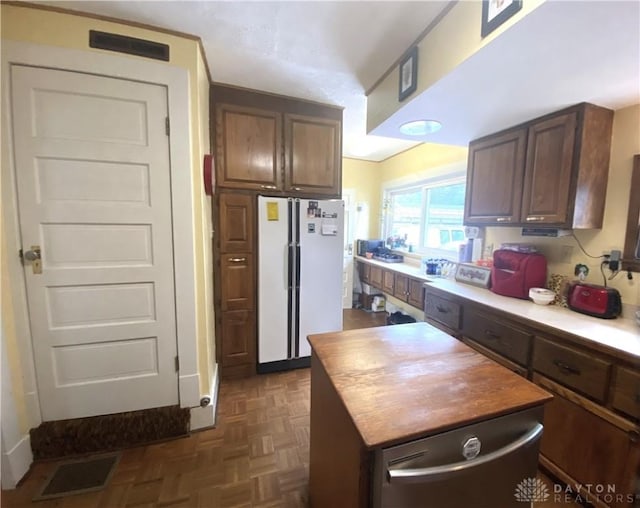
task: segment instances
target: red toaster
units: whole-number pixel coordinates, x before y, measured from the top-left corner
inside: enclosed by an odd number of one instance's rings
[[[622,307],[620,294],[616,289],[603,286],[574,282],[569,287],[567,302],[570,309],[585,314],[597,317],[609,319],[615,318],[621,314]]]
[[[530,287],[546,287],[547,263],[545,256],[538,253],[526,253],[504,249],[494,250],[493,259],[493,266],[491,274],[491,291],[501,295],[524,299],[528,299]]]

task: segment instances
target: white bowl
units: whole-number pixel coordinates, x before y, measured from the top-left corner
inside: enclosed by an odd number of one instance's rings
[[[529,296],[536,304],[543,305],[547,305],[551,303],[555,298],[555,294],[553,291],[543,288],[531,288],[529,292]]]

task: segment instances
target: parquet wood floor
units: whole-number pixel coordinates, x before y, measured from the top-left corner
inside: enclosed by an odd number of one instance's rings
[[[216,428],[193,433],[188,437],[123,451],[120,461],[108,487],[102,491],[33,503],[32,499],[57,463],[53,462],[36,462],[23,482],[16,490],[2,492],[2,507],[76,508],[149,507],[199,508],[228,507],[307,507],[309,439],[310,382],[308,369],[302,369],[221,383]]]
[[[2,491],[0,505],[4,508],[105,508],[128,507],[144,508],[159,507],[184,508],[295,508],[308,506],[309,421],[310,399],[310,385],[309,368],[221,383],[216,428],[195,432],[188,437],[125,450],[109,485],[101,491],[51,500],[32,502],[31,500],[58,462],[36,462],[17,490]],[[359,328],[384,324],[385,314],[350,310],[345,312],[345,328]]]

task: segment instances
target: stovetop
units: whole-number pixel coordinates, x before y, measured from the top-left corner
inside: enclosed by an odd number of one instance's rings
[[[376,260],[389,263],[401,263],[404,259],[402,255],[390,253],[380,252],[382,253],[377,253],[373,255],[373,259]]]

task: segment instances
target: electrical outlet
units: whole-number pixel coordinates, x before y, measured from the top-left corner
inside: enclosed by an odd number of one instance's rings
[[[617,250],[612,250],[609,258],[608,265],[610,270],[616,272],[614,271],[618,271],[620,267],[621,251]]]

